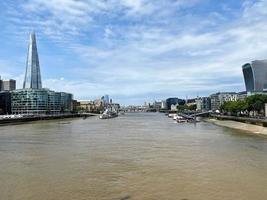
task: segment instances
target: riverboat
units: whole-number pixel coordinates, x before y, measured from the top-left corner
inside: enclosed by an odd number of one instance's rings
[[[118,112],[114,109],[108,109],[108,108],[98,117],[101,119],[108,119],[118,117]]]

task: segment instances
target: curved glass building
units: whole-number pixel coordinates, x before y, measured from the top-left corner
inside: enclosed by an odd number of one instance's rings
[[[247,92],[261,92],[265,90],[267,90],[267,60],[257,60],[250,63],[248,63],[242,66],[242,69]]]
[[[45,114],[53,114],[68,113],[72,111],[72,98],[73,100],[72,94],[67,93],[63,92],[55,92],[48,89],[21,89],[19,90],[15,90],[11,92],[11,102],[12,114],[36,115]]]

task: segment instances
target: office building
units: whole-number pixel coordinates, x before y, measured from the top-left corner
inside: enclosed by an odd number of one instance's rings
[[[16,89],[16,81],[12,79],[8,80],[1,80],[0,78],[0,91],[11,91]]]
[[[23,89],[20,89],[11,91],[11,110],[12,114],[38,115],[43,114],[52,114],[67,113],[72,112],[73,108],[72,104],[73,98],[72,94],[67,93],[63,92],[56,92],[48,89],[42,88],[42,84],[41,77],[39,61],[36,42],[36,37],[33,32],[30,36],[30,40],[28,52],[26,68],[25,77],[23,85]]]
[[[104,97],[105,104],[106,102],[108,104],[110,100],[109,99],[109,95],[106,94]]]
[[[16,81],[12,79],[8,80],[0,80],[0,90],[3,91],[11,91],[16,89]]]
[[[250,93],[257,92],[262,92],[266,90],[267,90],[267,60],[255,60],[257,61],[253,61],[242,66],[242,69],[245,83],[246,89],[246,91]]]
[[[1,91],[0,94],[0,115],[5,114],[3,115],[7,114],[11,114],[11,95],[9,91]]]
[[[238,94],[234,92],[224,92],[220,93],[221,92],[210,95],[211,106],[211,110],[216,111],[216,110],[220,110],[220,106],[225,102],[230,101],[237,101],[238,99]]]
[[[157,110],[158,111],[161,109],[162,103],[161,101],[154,101],[153,106],[153,108]]]
[[[211,110],[211,99],[208,97],[200,97],[195,100],[197,109],[195,110],[200,111],[207,111]]]
[[[41,75],[39,61],[38,53],[37,49],[36,38],[34,31],[30,36],[30,40],[28,50],[27,62],[26,67],[25,77],[23,85],[23,89],[31,88],[32,89],[40,89],[42,88]]]
[[[170,98],[166,99],[166,105],[168,110],[171,110],[171,106],[174,105],[184,105],[185,104],[185,100],[184,100],[177,98]]]
[[[72,111],[72,99],[73,101],[72,94],[71,94],[63,92],[55,92],[48,89],[22,89],[18,90],[15,90],[11,92],[11,104],[12,114],[38,115],[43,114],[53,114],[68,113]]]

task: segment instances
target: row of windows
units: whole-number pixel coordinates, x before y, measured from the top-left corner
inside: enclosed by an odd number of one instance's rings
[[[11,105],[12,113],[15,114],[37,114],[35,113],[43,114],[47,114],[57,112],[67,112],[71,111],[72,100],[72,96],[71,94],[55,92],[45,89],[25,89],[21,90],[16,90],[11,93]]]

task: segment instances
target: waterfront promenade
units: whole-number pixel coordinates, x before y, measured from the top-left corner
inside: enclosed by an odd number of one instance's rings
[[[70,114],[66,114],[48,115],[23,115],[25,116],[19,115],[12,115],[0,116],[0,125],[11,124],[15,124],[19,123],[36,121],[43,120],[63,119],[66,118],[75,118],[82,117],[84,118],[94,116],[98,116],[98,114],[90,113],[86,113],[74,114],[68,113]]]
[[[0,127],[0,189],[1,199],[16,200],[51,200],[58,199],[71,200],[75,199],[98,200],[144,199],[149,200],[158,199],[179,200],[183,199],[194,200],[223,200],[227,199],[250,200],[263,200],[267,195],[266,187],[267,183],[267,136],[260,136],[203,122],[195,124],[187,123],[178,124],[161,113],[127,113],[111,120],[101,120],[96,117],[90,117],[86,119],[74,118],[59,120],[38,121],[24,124]]]

